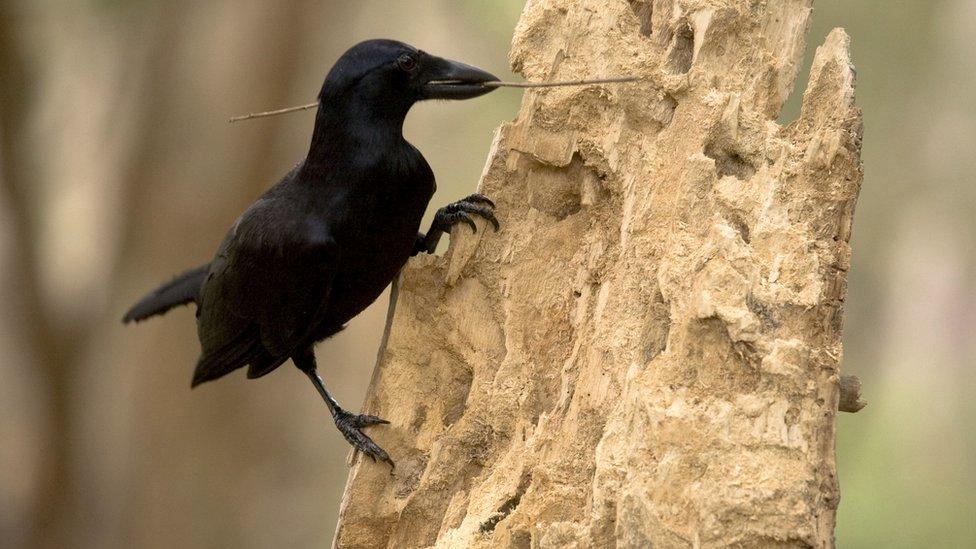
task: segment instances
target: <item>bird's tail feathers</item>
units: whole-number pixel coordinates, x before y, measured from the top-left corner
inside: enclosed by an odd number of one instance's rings
[[[163,314],[174,307],[197,301],[200,289],[206,278],[209,268],[209,264],[185,272],[177,276],[171,281],[160,286],[139,300],[123,317],[123,322],[141,321],[150,317]]]

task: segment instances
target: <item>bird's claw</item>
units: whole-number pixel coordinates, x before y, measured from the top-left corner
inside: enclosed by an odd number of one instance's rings
[[[464,222],[471,228],[473,232],[477,232],[477,227],[471,216],[472,214],[481,217],[491,223],[495,231],[499,231],[500,225],[494,214],[495,203],[484,195],[476,193],[439,209],[435,216],[435,223],[447,233],[453,225]]]
[[[343,436],[354,448],[370,458],[375,462],[379,460],[387,463],[394,469],[395,465],[389,455],[370,438],[361,431],[362,428],[374,425],[389,424],[388,421],[372,415],[355,415],[345,411],[340,411],[335,420],[336,425]]]

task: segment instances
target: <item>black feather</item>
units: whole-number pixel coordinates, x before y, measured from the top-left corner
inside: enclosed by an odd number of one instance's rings
[[[202,285],[207,275],[209,264],[185,272],[177,276],[169,282],[160,286],[139,300],[123,317],[123,322],[141,321],[153,316],[162,314],[174,307],[196,302]]]

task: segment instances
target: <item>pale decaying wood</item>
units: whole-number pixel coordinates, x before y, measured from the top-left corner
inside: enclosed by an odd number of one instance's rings
[[[562,547],[831,546],[839,496],[834,455],[835,418],[839,397],[840,332],[853,210],[860,183],[861,114],[854,105],[848,36],[835,29],[817,51],[799,119],[783,128],[774,121],[796,77],[812,0],[530,0],[515,31],[512,65],[532,81],[627,74],[646,76],[644,83],[528,91],[516,120],[500,127],[480,188],[496,200],[503,230],[456,233],[447,256],[412,259],[400,279],[396,308],[364,409],[393,423],[369,431],[397,462],[395,472],[357,456],[342,503],[336,543],[340,547]]]

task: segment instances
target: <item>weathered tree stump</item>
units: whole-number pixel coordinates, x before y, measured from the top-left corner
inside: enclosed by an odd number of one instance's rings
[[[848,36],[838,28],[817,51],[799,119],[784,127],[775,121],[797,75],[813,0],[529,0],[516,31],[511,57],[513,68],[533,81],[640,74],[646,82],[527,91],[516,120],[500,127],[479,189],[497,201],[502,231],[457,229],[446,257],[417,257],[403,272],[365,409],[393,422],[370,432],[398,463],[395,471],[356,457],[346,491],[336,538],[338,547],[565,547],[832,546],[838,493],[834,448],[839,395],[842,307],[850,258],[851,220],[861,180],[861,116],[855,105]]]

